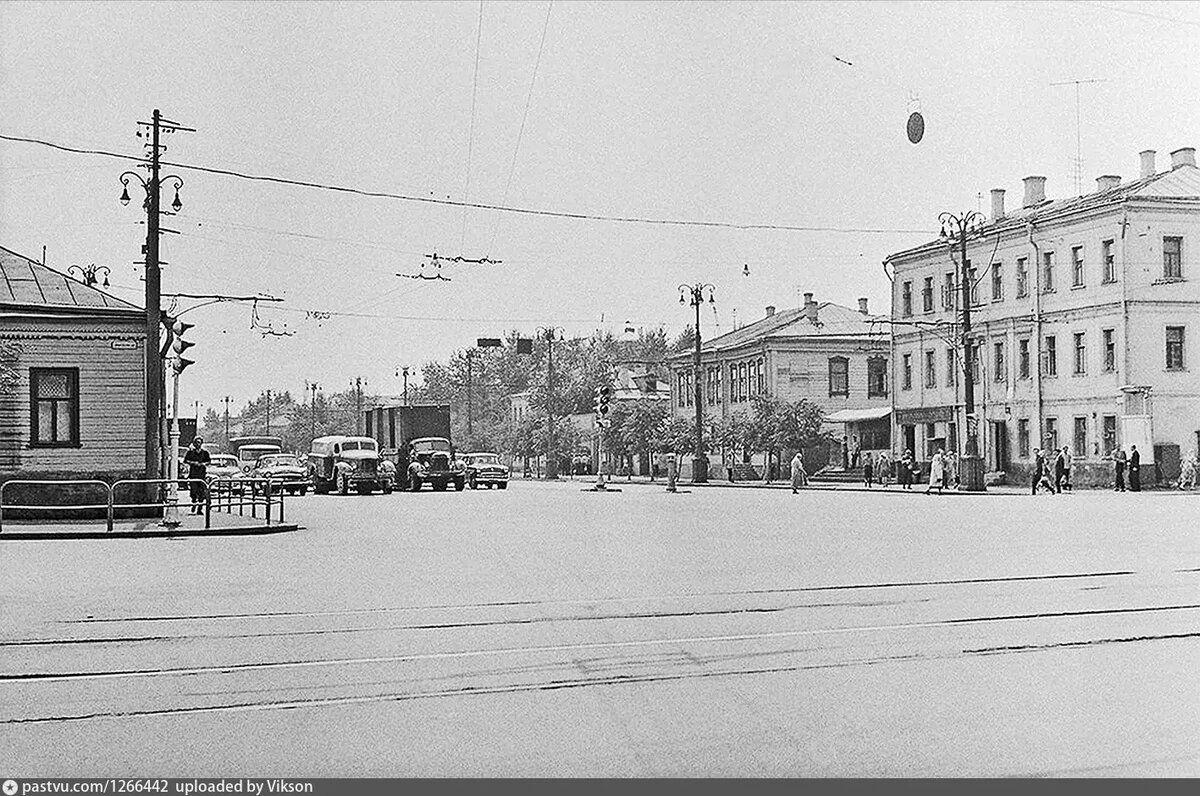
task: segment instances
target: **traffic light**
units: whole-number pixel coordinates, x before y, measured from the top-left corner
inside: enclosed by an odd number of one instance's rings
[[[612,387],[608,385],[595,388],[595,412],[598,418],[603,419],[610,409],[609,405],[613,391]]]
[[[171,349],[175,354],[171,364],[176,375],[180,374],[190,365],[195,361],[183,357],[183,353],[196,343],[184,339],[183,335],[196,325],[175,319],[170,328],[170,332],[173,338]]]

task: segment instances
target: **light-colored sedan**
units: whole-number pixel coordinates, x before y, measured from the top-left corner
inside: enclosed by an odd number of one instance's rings
[[[272,491],[284,490],[290,493],[304,495],[308,491],[311,481],[307,464],[295,454],[276,453],[260,456],[249,475],[251,478],[268,480]]]

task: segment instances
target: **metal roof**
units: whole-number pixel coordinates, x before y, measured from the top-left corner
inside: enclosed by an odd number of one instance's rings
[[[30,306],[89,308],[103,308],[143,312],[142,308],[112,296],[60,272],[0,246],[0,304],[13,304]]]
[[[1171,202],[1185,200],[1200,201],[1200,168],[1189,164],[1183,164],[1168,171],[1122,183],[1112,188],[1080,196],[1046,200],[1034,206],[1020,208],[1006,213],[1003,217],[990,221],[981,228],[979,235],[984,236],[1024,228],[1028,223],[1046,221],[1056,216],[1086,211],[1135,199]],[[934,248],[941,249],[945,247],[945,241],[935,240],[888,255],[888,260],[918,253]]]
[[[702,352],[724,351],[767,339],[816,339],[836,337],[859,337],[866,339],[873,335],[873,322],[885,320],[887,316],[866,315],[855,309],[831,302],[818,302],[816,325],[809,320],[803,308],[784,309],[748,325],[703,342],[701,348]],[[684,352],[671,357],[675,359],[684,357]]]

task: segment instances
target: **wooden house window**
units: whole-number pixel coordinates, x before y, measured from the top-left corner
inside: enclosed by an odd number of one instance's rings
[[[30,447],[79,447],[79,368],[31,368],[30,373],[31,422]]]

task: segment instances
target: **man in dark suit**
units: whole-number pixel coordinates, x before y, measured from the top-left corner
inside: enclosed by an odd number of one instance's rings
[[[1129,460],[1129,487],[1130,491],[1136,492],[1140,491],[1140,454],[1137,449],[1136,445],[1132,445]]]
[[[1125,473],[1127,461],[1126,455],[1123,449],[1118,448],[1114,453],[1113,457],[1115,468],[1115,491],[1125,492]]]

